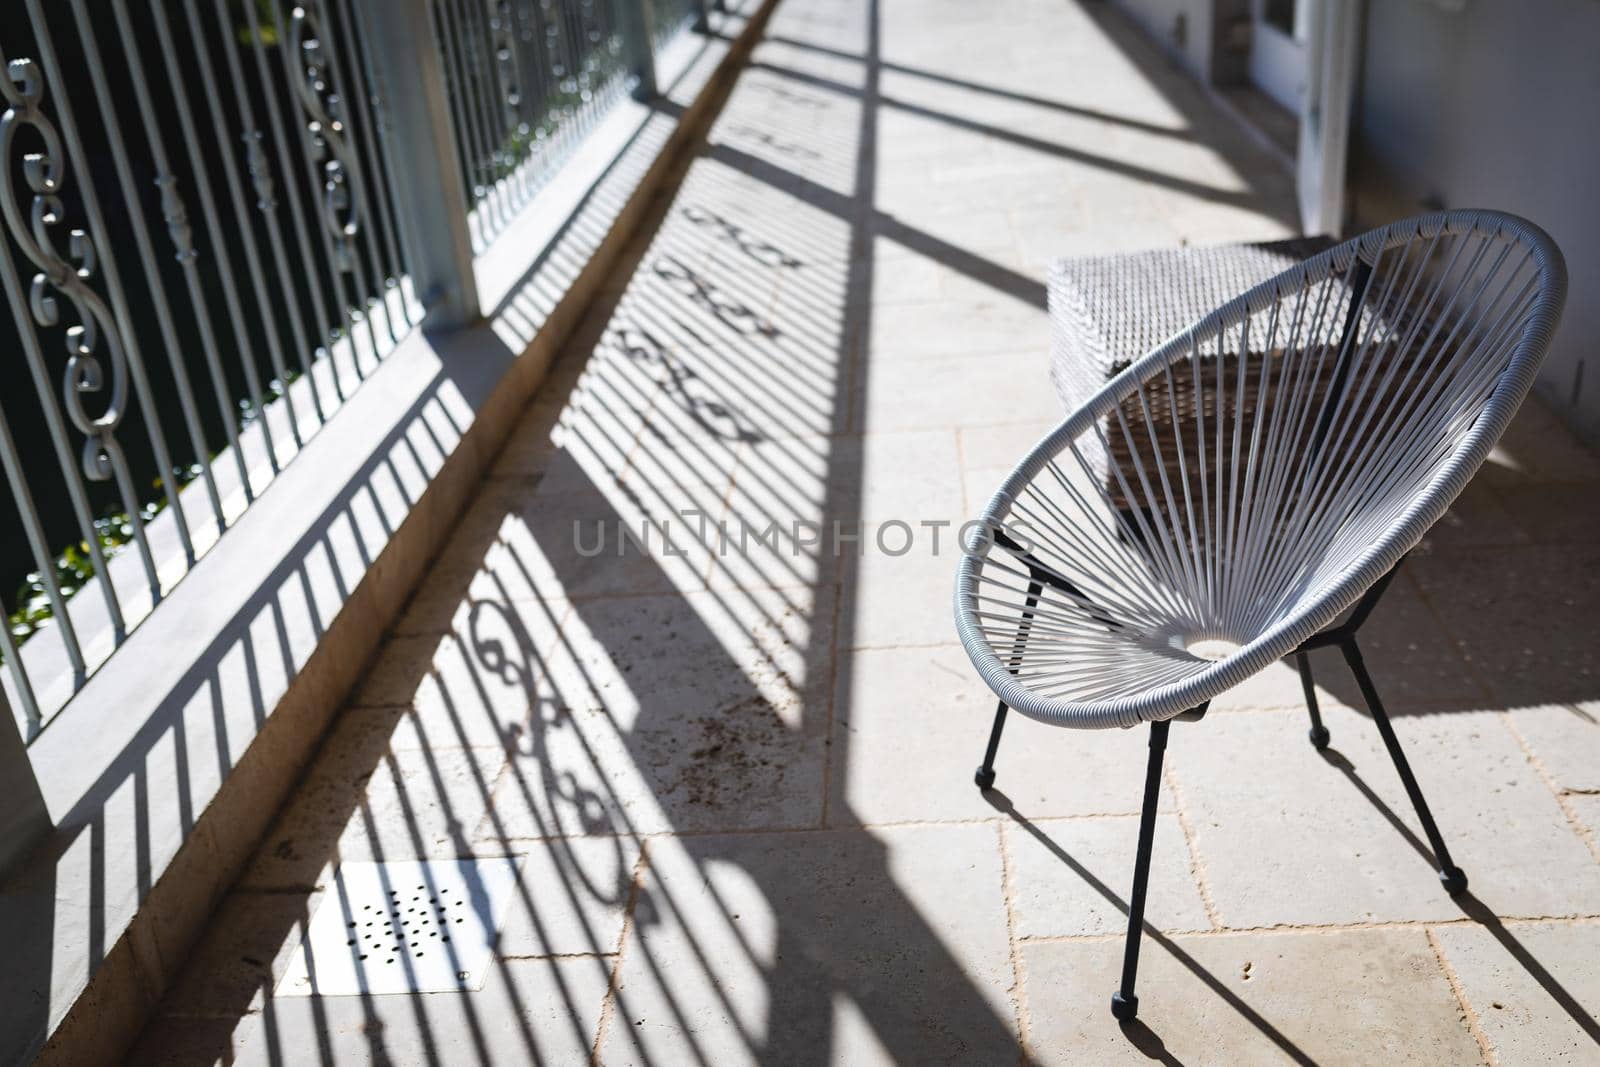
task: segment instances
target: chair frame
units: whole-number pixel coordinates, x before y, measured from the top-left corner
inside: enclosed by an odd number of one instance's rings
[[[1212,698],[1280,658],[1296,662],[1309,714],[1311,744],[1320,751],[1331,741],[1318,706],[1308,652],[1323,647],[1339,647],[1425,832],[1442,885],[1454,897],[1466,892],[1468,878],[1452,859],[1365,664],[1357,637],[1408,553],[1475,473],[1528,391],[1554,330],[1565,296],[1565,267],[1550,237],[1523,220],[1496,212],[1445,212],[1392,224],[1336,247],[1238,297],[1132,365],[1035,448],[1002,487],[984,515],[988,541],[969,545],[958,574],[956,602],[963,642],[986,681],[1001,696],[975,782],[984,792],[994,787],[996,758],[1008,710],[1015,707],[1032,717],[1060,725],[1129,726],[1148,720],[1151,728],[1121,982],[1111,999],[1112,1015],[1125,1022],[1137,1016],[1136,978],[1161,773],[1171,720],[1197,721],[1204,716]],[[1418,236],[1491,227],[1529,247],[1544,288],[1500,381],[1457,450],[1394,528],[1330,591],[1308,609],[1200,675],[1159,695],[1169,708],[1146,696],[1094,706],[1061,708],[1028,692],[1014,676],[1022,663],[1036,605],[1046,586],[1083,600],[1076,586],[1007,536],[999,520],[1008,500],[1040,470],[1050,450],[1070,441],[1116,402],[1120,379],[1137,376],[1197,334],[1292,287],[1343,269],[1349,272],[1352,300],[1340,334],[1330,389],[1335,398],[1346,388],[1350,351],[1373,268],[1371,260],[1389,246]],[[1014,642],[1003,660],[961,615],[979,563],[997,545],[1027,569],[1029,580]],[[1322,446],[1334,405],[1329,403],[1312,438],[1312,451]],[[1169,704],[1186,693],[1205,698],[1174,715]]]
[[[1307,735],[1317,751],[1327,749],[1332,735],[1322,721],[1308,653],[1317,648],[1338,647],[1351,671],[1427,837],[1440,881],[1451,896],[1459,896],[1467,890],[1468,876],[1454,863],[1364,662],[1356,637],[1398,571],[1398,565],[1369,589],[1346,621],[1317,633],[1291,653],[1301,679],[1311,725]],[[1161,776],[1171,719],[1151,722],[1149,754],[1143,793],[1132,889],[1128,903],[1128,927],[1120,985],[1112,997],[1112,1013],[1118,1020],[1131,1020],[1137,1015],[1138,1001],[1135,990],[1145,902]],[[996,778],[994,766],[1009,707],[1003,700],[996,709],[983,761],[974,774],[975,783],[985,792],[993,788]],[[1177,721],[1199,721],[1205,714],[1209,702],[1174,717]]]

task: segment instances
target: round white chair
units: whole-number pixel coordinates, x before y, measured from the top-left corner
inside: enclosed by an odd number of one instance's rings
[[[954,599],[958,632],[975,668],[1000,699],[977,784],[988,790],[1008,707],[1050,725],[1090,729],[1152,724],[1121,986],[1112,998],[1113,1015],[1126,1021],[1138,1012],[1134,989],[1160,772],[1171,719],[1200,719],[1210,700],[1282,658],[1295,657],[1304,684],[1316,747],[1327,745],[1305,652],[1334,644],[1342,650],[1421,821],[1447,891],[1464,892],[1467,878],[1452,861],[1360,657],[1356,635],[1399,563],[1439,518],[1489,454],[1531,386],[1558,322],[1566,289],[1565,262],[1548,235],[1523,219],[1490,211],[1450,211],[1399,221],[1332,248],[1227,303],[1140,359],[1072,414],[1021,461],[985,508],[959,565]]]

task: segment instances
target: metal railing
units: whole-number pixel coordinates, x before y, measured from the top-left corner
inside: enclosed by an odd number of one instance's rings
[[[627,86],[631,57],[626,53],[624,31],[628,23],[608,0],[495,0],[488,4],[447,0],[432,0],[432,16],[447,76],[457,158],[469,196],[466,208],[473,213],[475,245],[484,247],[535,193],[545,175]]]
[[[4,698],[29,739],[76,693],[426,314],[447,322],[476,318],[472,261],[534,197],[545,176],[624,91],[653,92],[651,10],[689,8],[682,0],[233,0],[14,0],[0,19],[0,284],[10,316],[0,316],[0,351],[11,360],[0,399],[0,640]],[[459,202],[459,218],[436,207]]]

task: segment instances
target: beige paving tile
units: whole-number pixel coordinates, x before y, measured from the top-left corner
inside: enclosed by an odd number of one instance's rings
[[[849,58],[832,56],[785,40],[765,40],[756,47],[756,55],[764,66],[814,74],[841,85],[859,89],[865,73],[863,65]],[[745,78],[769,78],[764,69],[750,72]],[[764,104],[761,110],[768,110]]]
[[[358,710],[340,716],[332,726],[314,760],[236,885],[236,889],[276,890],[287,889],[308,890],[315,887],[339,837],[357,809],[366,783],[388,754],[390,737],[404,713],[404,709],[389,708],[373,710]]]
[[[921,253],[890,237],[881,235],[873,238],[873,250],[869,263],[871,285],[851,295],[854,301],[881,307],[900,303],[921,304],[941,295],[952,269],[933,255]]]
[[[551,678],[559,695],[574,705],[602,703],[613,717],[630,728],[658,702],[674,704],[681,714],[696,705],[715,707],[757,696],[793,729],[824,715],[833,612],[832,591],[788,589],[694,594],[678,597],[610,598],[578,605],[552,658]]]
[[[1244,203],[1175,204],[1171,213],[1173,227],[1177,230],[1180,242],[1199,246],[1226,243],[1271,241],[1300,236],[1299,219],[1287,216],[1273,217],[1260,209],[1260,200],[1254,200],[1264,186],[1280,194],[1288,190],[1289,176],[1280,172],[1246,184],[1226,174],[1228,169],[1224,163],[1209,179],[1220,192],[1227,196],[1229,186],[1245,186]]]
[[[750,443],[742,452],[729,515],[758,530],[771,521],[788,531],[797,522],[820,525],[829,531],[833,520],[863,518],[876,524],[896,520],[915,527],[924,519],[949,521],[961,512],[961,481],[956,434],[948,429],[776,440]]]
[[[1011,875],[1015,935],[1018,939],[1123,934],[1127,928],[1126,906],[1131,890],[1139,821],[1135,815],[1086,819],[1043,819],[1006,823],[1006,836]],[[1192,872],[1189,853],[1177,815],[1160,815],[1157,820],[1144,922],[1164,931],[1203,931],[1211,928],[1200,890]]]
[[[1300,709],[1304,715],[1305,703],[1301,678],[1291,659],[1274,663],[1211,701],[1209,711],[1217,713],[1246,710],[1253,711],[1271,709]],[[1329,649],[1311,653],[1314,682],[1320,705],[1335,700],[1334,692],[1327,687],[1330,682],[1352,686],[1347,669],[1338,653]],[[1383,675],[1374,669],[1375,679],[1381,687]],[[1300,726],[1309,727],[1308,718]]]
[[[1489,696],[1466,660],[1419,595],[1404,568],[1357,634],[1363,658],[1384,705],[1390,709],[1411,706],[1481,707]],[[1274,664],[1211,702],[1214,710],[1305,708],[1302,681],[1291,659]],[[1342,654],[1332,647],[1310,652],[1312,671],[1320,703],[1332,700],[1349,706],[1365,707],[1361,692]]]
[[[1140,956],[1138,1023],[1120,1027],[1109,1013],[1109,997],[1120,979],[1122,941],[1034,943],[1022,949],[1028,980],[1029,1050],[1039,1063],[1283,1063],[1467,1064],[1480,1062],[1480,1053],[1422,929],[1178,936],[1162,942],[1146,936]]]
[[[995,305],[1004,316],[1025,319],[1044,306],[1045,294],[1042,272],[1019,272],[1013,265],[1018,255],[1009,248],[983,248],[966,245],[954,250],[930,242],[923,233],[904,226],[893,226],[885,236],[876,237],[871,258],[863,260],[859,269],[872,280],[870,299],[864,301],[878,308],[896,304],[927,304],[947,301],[971,305]]]
[[[918,361],[913,369],[897,361],[872,362],[867,368],[858,408],[863,427],[869,432],[934,429],[1048,421],[1059,416],[1060,406],[1047,382],[1047,348],[1039,345],[1022,352],[987,351],[978,356],[931,357]]]
[[[280,1064],[308,1057],[331,1063],[582,1063],[596,1036],[610,962],[598,959],[512,961],[499,966],[482,990],[468,994],[445,993],[404,996],[279,998],[241,1020],[231,1033],[211,1020],[167,1020],[147,1034],[130,1062],[145,1064]]]
[[[1063,232],[1037,241],[1025,233],[1021,241],[1021,253],[1028,267],[1042,274],[1051,260],[1062,257],[1081,256],[1140,251],[1177,246],[1182,242],[1180,228],[1162,214],[1151,212],[1128,215],[1118,212],[1108,218],[1101,215],[1104,203],[1117,197],[1138,196],[1138,191],[1132,187],[1117,194],[1094,198],[1095,202],[1085,209],[1091,228],[1075,233]]]
[[[889,205],[892,222],[887,225],[888,232],[896,232],[902,227],[909,227],[933,242],[964,250],[983,251],[1013,246],[1016,239],[1008,213],[1003,206],[977,208],[969,204],[966,211],[940,210],[943,205],[925,200],[915,201],[900,198]],[[948,153],[952,147],[947,136],[943,142],[934,139],[925,146],[936,153]],[[927,167],[926,157],[911,156],[904,161],[908,168]],[[895,160],[886,160],[882,165],[892,181],[897,168]],[[968,319],[964,328],[971,328],[975,325]],[[948,319],[953,325],[957,319]],[[998,316],[991,323],[1000,321]]]
[[[1497,492],[1503,506],[1533,541],[1546,543],[1577,543],[1592,544],[1600,540],[1600,487],[1592,480],[1501,487]]]
[[[953,603],[955,574],[959,556],[952,528],[943,528],[938,552],[933,551],[932,530],[905,555],[894,556],[867,551],[844,567],[842,642],[854,648],[946,644],[956,639]]]
[[[858,515],[879,522],[897,520],[915,526],[924,520],[952,520],[962,512],[961,480],[956,435],[947,430],[903,433],[870,433],[859,439],[840,440],[837,451],[841,464],[849,465],[853,457],[860,471],[861,489]]]
[[[1600,792],[1600,700],[1573,704],[1558,704],[1515,708],[1510,711],[1511,720],[1537,760],[1558,788]]]
[[[1530,397],[1524,403],[1482,470],[1480,477],[1496,488],[1552,482],[1593,481],[1600,479],[1600,456],[1581,445],[1555,415],[1536,397]]]
[[[464,601],[457,614],[457,630],[439,637],[395,637],[387,643],[350,702],[353,707],[406,706],[411,710],[398,725],[391,742],[396,749],[504,745],[514,731],[527,728],[531,709],[544,689],[549,649],[558,641],[558,622],[569,610],[565,603],[504,601],[491,595]]]
[[[1027,818],[1138,812],[1140,806],[1147,749],[1147,731],[1077,731],[1058,728],[1009,713],[996,764],[996,791],[986,796],[975,785],[972,775],[982,760],[996,704],[959,645],[857,650],[840,664],[832,749],[830,822],[835,825],[988,818],[1011,807]]]
[[[1591,1063],[1600,1040],[1600,927],[1593,923],[1515,923],[1489,926],[1467,925],[1436,928],[1433,932],[1492,1051],[1500,1063]]]
[[[387,736],[398,712],[353,710],[345,717],[240,880],[239,888],[260,890],[305,889],[320,885],[337,860],[384,860],[452,857],[470,854],[472,836],[482,817],[507,754],[500,748],[423,748],[388,751]]]
[[[494,480],[486,481],[396,629],[401,634],[443,633],[460,622],[464,604],[474,599],[553,602],[576,596],[699,588],[708,557],[704,546],[688,536],[696,530],[681,513],[682,509],[718,507],[731,474],[720,484],[663,480],[645,493],[624,482],[625,472],[619,459],[617,467],[592,481],[588,472],[541,480]],[[579,467],[560,458],[560,469],[577,472]]]
[[[1067,414],[1063,408],[1061,416],[1030,423],[971,427],[962,429],[959,434],[964,467],[969,471],[1000,470],[1010,471],[1046,436],[1058,426]]]
[[[554,436],[564,406],[565,392],[553,379],[555,375],[554,370],[541,387],[539,398],[526,410],[513,429],[491,467],[490,476],[497,478],[536,478],[546,474],[559,448]]]
[[[879,172],[875,202],[891,215],[906,200],[924,204],[931,210],[960,212],[976,200],[993,200],[1011,205],[1013,209],[1030,206],[1056,206],[1063,200],[1065,191],[1056,167],[1021,164],[1013,167],[1013,160],[989,161],[978,164],[941,164],[919,170],[908,166],[897,171]],[[987,247],[964,249],[997,261],[1015,261],[1016,255],[1005,256],[992,240]]]
[[[804,290],[797,284],[781,292],[775,314],[791,315],[802,321],[792,331],[770,342],[738,341],[685,357],[686,370],[715,383],[717,391],[711,399],[672,397],[672,408],[658,408],[647,429],[658,440],[670,440],[670,434],[733,443],[832,433],[842,425],[847,366],[854,326],[850,320],[820,315],[818,307],[838,298]]]
[[[971,517],[979,514],[1013,470],[1056,425],[1057,421],[1043,421],[1039,423],[965,428],[959,432],[963,481],[965,493],[965,516]]]
[[[489,558],[493,565],[526,575],[526,584],[549,598],[572,598],[601,595],[660,593],[701,588],[709,557],[704,546],[689,539],[679,508],[689,506],[687,499],[639,498],[621,486],[573,493],[537,493],[518,503],[517,510],[506,517],[498,543]]]
[[[1040,259],[1047,263],[1051,259],[1070,254],[1071,248],[1080,247],[1086,235],[1092,235],[1096,233],[1094,208],[1081,197],[1067,197],[1055,202],[1037,204],[1021,203],[1011,208],[1012,225],[1019,235],[1023,253],[1033,259]]]
[[[503,611],[527,632],[528,639],[537,641],[568,608],[546,575],[543,587],[512,552],[493,549],[499,532],[498,526],[476,552],[477,564],[436,568],[415,594],[392,633],[399,638],[452,634],[459,638],[472,632],[486,610]]]
[[[617,951],[639,853],[637,841],[619,837],[594,837],[508,845],[504,851],[524,855],[516,891],[506,909],[495,951],[500,958],[541,957],[567,955],[611,955]]]
[[[1457,640],[1475,672],[1506,707],[1600,699],[1600,644],[1594,640],[1594,620],[1600,610],[1600,545],[1534,546],[1496,550],[1475,550],[1416,560],[1412,572],[1449,633]]]
[[[642,506],[679,514],[688,510],[697,510],[713,514],[721,508],[735,469],[737,431],[729,439],[716,434],[670,438],[664,441],[653,439],[648,431],[619,480],[619,486]]]
[[[536,590],[503,562],[497,567],[493,554],[516,503],[532,493],[537,479],[494,479],[484,482],[473,500],[460,517],[430,569],[392,629],[402,635],[440,634],[448,632],[472,586],[487,577],[491,587],[510,582],[509,588],[523,587],[517,592],[528,597],[554,594],[554,590]]]
[[[871,313],[864,351],[875,363],[892,360],[901,374],[916,375],[915,367],[900,366],[901,361],[920,361],[933,358],[1019,351],[1047,352],[1049,326],[1043,308],[996,293],[984,293],[966,300],[947,298],[921,303],[894,303],[876,307]]]
[[[829,451],[814,453],[798,448],[779,455],[768,451],[748,458],[739,473],[725,510],[711,525],[709,535],[715,546],[708,584],[714,589],[800,587],[837,581],[840,560],[823,540],[844,507],[858,498],[858,490],[847,488],[856,475],[848,469],[836,470]]]
[[[821,1057],[835,1063],[898,1062],[978,1058],[1015,1046],[1014,1013],[1007,994],[1014,980],[1007,945],[996,829],[984,825],[748,836],[678,838],[653,842],[635,930],[623,957],[614,1023],[600,1052],[607,1064],[674,1063],[697,1059],[720,1064],[759,1063]]]
[[[834,604],[832,591],[790,590],[693,594],[686,597],[604,598],[577,604],[552,657],[550,695],[537,707],[531,730],[514,745],[510,764],[495,793],[494,812],[480,830],[480,840],[579,834],[815,826],[819,818]]]
[[[1245,927],[1459,918],[1463,910],[1444,892],[1425,855],[1426,841],[1374,725],[1366,717],[1336,705],[1325,711],[1333,742],[1325,758],[1305,743],[1299,717],[1288,712],[1214,716],[1172,739],[1168,752],[1219,916],[1226,926]],[[1600,867],[1560,813],[1559,807],[1495,712],[1451,712],[1398,718],[1393,724],[1454,859],[1468,873],[1472,896],[1498,914],[1530,916],[1589,914],[1600,908]]]
[[[839,295],[814,287],[809,279],[788,284],[766,300],[763,325],[758,331],[729,333],[718,326],[671,335],[672,345],[651,333],[633,345],[655,345],[653,358],[662,362],[660,396],[644,421],[641,440],[646,443],[688,438],[714,445],[789,435],[827,433],[836,418],[835,404],[842,386],[843,360],[848,353],[852,323]]]
[[[773,502],[772,517],[784,521],[799,517],[817,519],[829,512],[844,511],[860,490],[860,448],[858,439],[833,435],[768,437],[743,443],[735,473],[735,488],[754,498],[759,491],[764,502]]]
[[[1487,477],[1481,475],[1470,484],[1429,532],[1418,550],[1419,554],[1429,554],[1443,548],[1490,545],[1510,545],[1526,543],[1531,539],[1518,509],[1508,505],[1504,494],[1490,487]]]
[[[575,393],[570,395],[551,434],[552,451],[537,474],[538,491],[548,494],[581,492],[595,488],[605,489],[615,486],[633,451],[658,387],[648,380],[618,383],[597,372],[586,375]]]
[[[235,1054],[233,1033],[238,1021],[232,1018],[187,1018],[157,1017],[148,1023],[125,1061],[137,1067],[148,1065],[195,1065],[227,1064],[233,1062]]]
[[[1596,856],[1600,860],[1600,794],[1569,794],[1564,797],[1565,804],[1574,812],[1581,829]]]
[[[239,892],[229,894],[217,909],[179,979],[163,1000],[162,1011],[169,1016],[236,1018],[250,1011],[257,1011],[272,994],[320,901],[321,893]]]

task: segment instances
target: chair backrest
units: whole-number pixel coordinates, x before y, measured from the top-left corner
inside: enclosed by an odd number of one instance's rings
[[[1563,258],[1548,236],[1523,219],[1488,211],[1453,211],[1404,220],[1337,246],[1231,301],[1135,363],[1049,435],[1009,477],[982,516],[994,536],[975,538],[961,564],[957,592],[958,629],[981,673],[1025,714],[1080,725],[1127,725],[1194,707],[1282,656],[1334,619],[1420,540],[1484,461],[1531,385],[1559,318],[1566,287]],[[1190,651],[1199,641],[1223,642],[1234,650],[1213,661]]]

